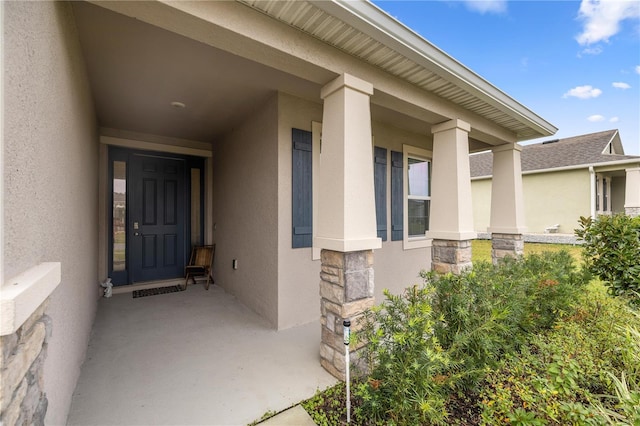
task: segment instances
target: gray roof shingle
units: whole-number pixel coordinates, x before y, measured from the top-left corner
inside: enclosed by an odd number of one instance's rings
[[[625,155],[617,130],[616,129],[528,145],[524,146],[521,154],[522,172],[576,166],[619,161],[627,159],[636,159],[640,160],[640,156]],[[470,155],[471,177],[490,176],[492,172],[493,153],[491,151],[482,153]],[[613,154],[603,153],[611,142]]]

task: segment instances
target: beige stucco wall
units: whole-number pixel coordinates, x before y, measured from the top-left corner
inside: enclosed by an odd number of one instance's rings
[[[580,216],[590,216],[590,177],[588,169],[579,169],[545,173],[525,174],[523,178],[525,221],[528,233],[543,233],[547,227],[559,224],[559,232],[572,234],[577,226],[577,222]],[[489,222],[489,211],[491,191],[491,179],[472,181],[472,194],[474,206],[474,224],[477,232],[486,232]]]
[[[588,169],[580,169],[527,175],[523,176],[523,185],[526,221],[528,232],[537,233],[543,233],[545,228],[556,224],[560,225],[558,232],[572,234],[577,226],[579,216],[590,216],[590,177]]]
[[[44,388],[49,401],[46,424],[65,424],[71,399],[84,357],[98,299],[97,262],[97,140],[93,109],[86,76],[69,4],[49,2],[3,2],[4,16],[4,147],[4,200],[3,280],[7,279],[41,262],[47,261],[62,262],[62,281],[52,295],[47,314],[52,318],[53,328],[44,369]]]
[[[618,176],[613,176],[611,182],[611,207],[613,213],[625,213],[625,206],[626,177]]]
[[[490,222],[491,204],[491,179],[471,180],[474,225],[475,232],[486,232]],[[525,213],[525,221],[526,219],[526,211]]]
[[[316,320],[320,317],[319,283],[320,260],[312,260],[312,248],[291,249],[291,208],[291,127],[311,131],[311,122],[322,120],[322,105],[306,101],[284,94],[280,94],[278,113],[279,119],[278,178],[279,184],[278,211],[278,328],[282,329]],[[387,288],[396,294],[407,286],[419,282],[418,276],[421,269],[430,269],[430,247],[403,251],[403,241],[383,241],[382,249],[374,250],[375,296],[377,301],[382,301],[382,289]],[[427,149],[431,149],[432,140],[430,136],[416,134],[378,123],[373,123],[373,130],[375,145],[402,152],[403,143]],[[387,170],[387,211],[388,229],[391,229],[390,222],[390,169]]]
[[[213,153],[213,207],[214,241],[216,245],[215,274],[216,283],[235,296],[244,304],[267,320],[275,328],[278,322],[277,299],[278,295],[277,278],[277,231],[278,227],[277,214],[278,187],[277,172],[278,163],[277,152],[277,97],[273,96],[265,104],[256,106],[255,112],[215,145]],[[238,270],[232,269],[232,259],[238,260]]]
[[[322,118],[322,104],[305,101],[289,95],[280,93],[278,97],[278,258],[278,302],[279,306],[278,317],[278,328],[282,329],[310,322],[320,317],[319,277],[321,261],[312,259],[312,248],[292,248],[292,155],[291,128],[311,131],[312,121],[320,122]]]

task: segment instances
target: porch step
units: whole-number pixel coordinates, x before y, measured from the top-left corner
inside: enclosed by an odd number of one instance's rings
[[[302,406],[296,404],[296,406],[280,413],[258,424],[262,426],[316,426],[316,424]]]

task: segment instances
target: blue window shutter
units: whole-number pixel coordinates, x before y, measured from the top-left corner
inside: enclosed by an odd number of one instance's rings
[[[391,154],[391,220],[392,228],[391,237],[392,241],[403,240],[403,166],[403,153],[392,151]]]
[[[292,237],[292,248],[312,247],[312,133],[307,131],[296,129],[292,129]]]
[[[384,148],[374,147],[374,177],[375,199],[376,215],[377,235],[383,241],[387,241],[387,223],[386,196],[387,159],[387,150]]]

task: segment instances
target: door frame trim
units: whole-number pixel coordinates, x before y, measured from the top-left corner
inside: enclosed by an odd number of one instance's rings
[[[99,136],[98,179],[98,204],[99,208],[98,249],[98,259],[97,266],[99,283],[104,282],[108,277],[110,267],[109,260],[111,224],[110,224],[112,211],[109,174],[110,170],[109,155],[110,145],[134,151],[153,151],[157,153],[176,154],[203,158],[203,208],[204,244],[213,244],[212,199],[213,177],[213,167],[212,150],[196,149],[160,143],[145,142],[140,140],[116,138]],[[131,144],[109,143],[114,142],[131,142]],[[141,149],[142,146],[149,147],[153,146],[154,149]],[[101,294],[101,287],[97,286],[98,294]],[[195,150],[201,155],[193,155]]]

